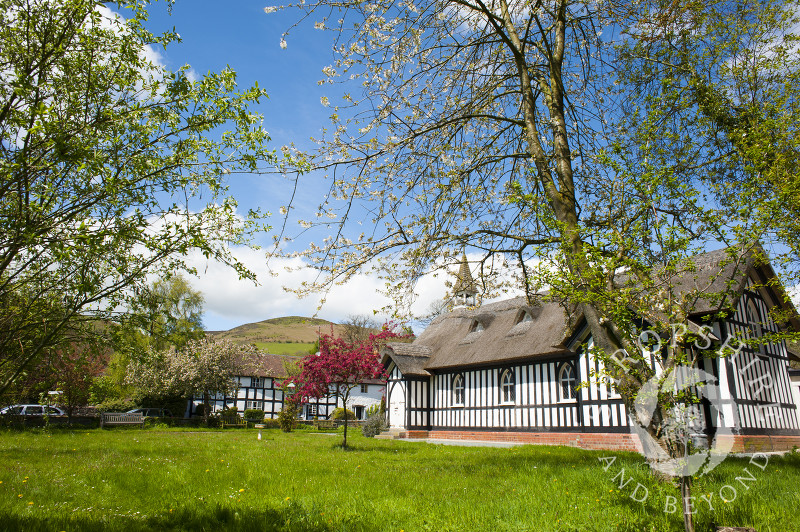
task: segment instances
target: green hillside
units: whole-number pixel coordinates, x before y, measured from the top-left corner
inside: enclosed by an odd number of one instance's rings
[[[245,324],[226,331],[209,331],[208,334],[220,338],[224,338],[239,344],[254,344],[261,349],[270,353],[291,355],[298,354],[306,354],[320,335],[331,333],[331,326],[335,335],[340,335],[343,327],[323,319],[294,316],[289,316],[270,319],[254,323]]]

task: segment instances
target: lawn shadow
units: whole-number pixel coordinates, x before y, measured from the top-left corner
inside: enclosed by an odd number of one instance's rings
[[[300,504],[290,503],[281,508],[254,509],[250,508],[234,508],[218,505],[212,505],[202,508],[179,508],[175,511],[160,515],[147,517],[111,516],[97,511],[97,515],[83,514],[56,515],[48,517],[0,514],[3,531],[48,532],[55,530],[66,530],[92,532],[120,531],[133,532],[158,530],[163,531],[233,531],[256,532],[271,531],[304,532],[342,530],[372,530],[374,525],[361,520],[348,519],[346,523],[326,521],[323,514],[311,515]]]
[[[347,447],[343,449],[342,442],[337,442],[330,446],[330,449],[334,451],[352,453],[373,453],[373,452],[389,454],[405,454],[417,452],[416,450],[409,446],[402,445],[390,446],[368,445],[364,445],[357,443],[348,443]]]

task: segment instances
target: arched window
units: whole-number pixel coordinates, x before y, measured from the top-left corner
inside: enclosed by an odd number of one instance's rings
[[[515,403],[515,386],[513,373],[509,368],[502,373],[500,381],[501,393],[501,398],[503,403]]]
[[[577,378],[575,370],[572,364],[564,362],[559,373],[559,384],[561,396],[561,400],[574,400],[576,396]]]
[[[459,374],[454,377],[453,382],[453,405],[464,405],[464,393],[465,389],[463,376]]]
[[[753,298],[748,298],[745,308],[745,318],[747,322],[747,326],[749,331],[749,336],[753,341],[747,344],[754,354],[758,355],[762,359],[766,359],[764,342],[760,340],[764,336],[763,324],[755,302]]]

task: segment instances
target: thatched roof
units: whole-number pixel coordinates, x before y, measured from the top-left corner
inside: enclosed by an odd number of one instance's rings
[[[439,369],[456,366],[488,364],[496,362],[569,352],[564,344],[567,334],[567,318],[563,306],[550,302],[532,308],[528,306],[525,298],[521,297],[485,305],[473,310],[462,308],[436,318],[430,325],[411,345],[432,353],[424,369]],[[533,319],[529,321],[520,321],[524,312],[528,312]]]
[[[415,376],[428,376],[431,374],[423,368],[429,361],[431,354],[431,349],[427,346],[418,344],[416,343],[390,343],[385,346],[382,351],[382,363],[386,365],[390,357],[394,361],[397,366],[404,375]]]
[[[437,317],[423,333],[411,344],[388,344],[384,350],[384,365],[391,359],[405,375],[425,376],[436,370],[465,366],[486,365],[540,357],[569,354],[566,344],[574,332],[574,326],[581,318],[572,307],[554,302],[543,302],[530,306],[525,298],[520,297],[485,305],[474,309],[461,308]],[[669,281],[677,295],[697,293],[706,294],[693,301],[690,316],[696,319],[722,309],[732,309],[741,295],[751,272],[764,283],[776,277],[769,264],[758,263],[758,251],[745,254],[741,261],[732,263],[725,249],[694,256],[692,265]],[[783,302],[782,289],[779,284],[770,283],[769,303],[792,311],[795,317],[790,321],[793,328],[800,331],[800,320],[790,303]]]

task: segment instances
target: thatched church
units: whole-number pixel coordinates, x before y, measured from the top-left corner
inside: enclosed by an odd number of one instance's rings
[[[385,346],[382,359],[390,377],[386,389],[388,422],[395,437],[488,440],[573,445],[588,448],[640,450],[641,443],[632,430],[632,419],[620,396],[604,383],[598,383],[592,375],[602,370],[601,363],[580,348],[592,339],[580,315],[568,315],[563,306],[549,301],[531,306],[521,297],[470,308],[462,307],[440,316],[411,344],[396,343]],[[778,450],[800,445],[800,425],[789,378],[790,356],[784,341],[743,348],[735,357],[705,356],[700,367],[715,378],[715,395],[698,406],[698,436],[708,438],[721,437],[733,439],[733,450]],[[706,319],[715,310],[701,301],[689,318],[696,323],[709,323],[718,342],[737,335],[758,336],[785,327],[800,330],[798,315],[768,281],[776,279],[772,267],[751,261],[737,265],[724,265],[724,250],[695,257],[697,269],[689,283],[718,282],[713,279],[735,279],[735,296],[726,319]],[[474,303],[475,287],[465,260],[454,290],[461,303]],[[778,305],[795,317],[780,326],[770,318],[769,308]]]

